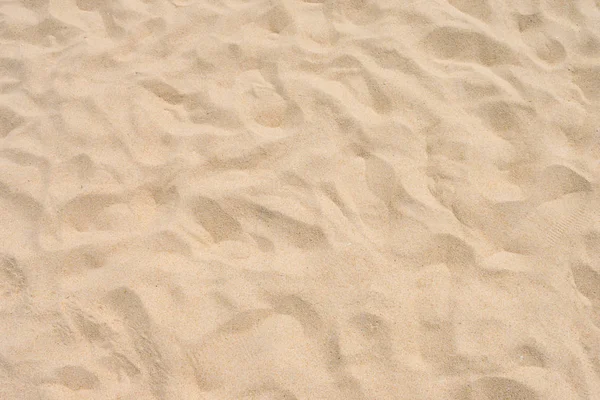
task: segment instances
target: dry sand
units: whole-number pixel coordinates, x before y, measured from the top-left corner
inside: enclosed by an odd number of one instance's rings
[[[0,12],[0,400],[90,399],[435,400],[600,400],[600,0],[323,0],[2,0]]]

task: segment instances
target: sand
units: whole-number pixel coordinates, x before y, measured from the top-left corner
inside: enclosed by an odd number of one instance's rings
[[[379,400],[598,400],[600,396],[600,8],[599,0],[169,0],[3,0],[0,9],[0,400],[146,399]]]

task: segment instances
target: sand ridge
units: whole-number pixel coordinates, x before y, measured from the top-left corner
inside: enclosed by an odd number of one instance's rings
[[[7,0],[0,4],[0,399],[324,399],[575,400],[600,398],[600,3],[596,0],[447,0],[402,2],[387,0]]]

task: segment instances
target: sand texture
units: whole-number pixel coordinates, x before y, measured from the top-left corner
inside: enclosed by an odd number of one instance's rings
[[[0,400],[600,400],[600,0],[0,0]]]

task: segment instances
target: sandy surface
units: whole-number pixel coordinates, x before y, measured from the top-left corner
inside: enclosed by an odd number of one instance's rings
[[[436,1],[364,0],[3,0],[0,9],[0,400],[90,399],[435,400],[600,400],[600,0],[440,0]]]

